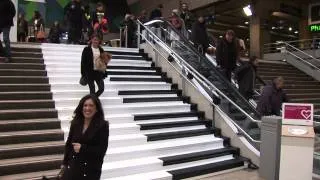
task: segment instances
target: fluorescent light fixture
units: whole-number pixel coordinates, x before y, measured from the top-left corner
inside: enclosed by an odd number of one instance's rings
[[[245,21],[245,24],[248,25],[250,23],[247,21]]]
[[[289,31],[292,31],[292,27],[289,27]]]
[[[248,16],[252,16],[252,12],[250,6],[250,5],[243,7],[243,10],[247,17]]]
[[[300,32],[296,31],[293,33],[297,34]]]

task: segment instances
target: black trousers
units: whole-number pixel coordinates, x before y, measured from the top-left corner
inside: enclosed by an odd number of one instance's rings
[[[90,90],[90,94],[95,94],[98,98],[104,91],[104,79],[102,78],[95,78],[97,79],[92,80],[94,79],[88,80],[88,85]],[[95,83],[94,83],[95,81],[98,87],[98,91],[96,93],[95,88]]]

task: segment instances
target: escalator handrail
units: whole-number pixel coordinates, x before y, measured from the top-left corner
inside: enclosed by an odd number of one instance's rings
[[[230,121],[240,132],[241,130],[242,135],[243,135],[248,138],[252,142],[260,144],[261,142],[260,140],[256,140],[254,139],[244,130],[235,122],[234,121]],[[137,34],[146,39],[146,43],[147,41],[156,53],[157,52],[162,58],[166,59],[165,55],[164,55],[149,41],[148,41],[146,36],[139,32],[137,32]],[[177,69],[173,64],[173,63],[169,61],[168,63],[172,66],[175,71],[179,74],[186,80],[192,84],[188,78],[188,77],[185,76],[185,74]],[[216,104],[210,99],[206,96],[196,87],[195,87],[197,90],[207,98],[211,105],[215,106]],[[196,77],[195,75],[194,77]]]
[[[191,72],[193,76],[198,76],[201,81],[202,84],[206,84],[210,86],[212,88],[220,95],[223,97],[234,106],[251,120],[252,122],[261,123],[261,120],[254,119],[254,118],[245,111],[232,100],[222,92],[209,81],[202,75],[190,65],[180,56],[176,53],[177,52],[172,51],[170,47],[168,47],[166,43],[163,43],[167,48],[171,50],[171,54],[178,58],[179,58],[180,62],[177,61],[177,63],[179,63],[183,66],[190,70],[192,70]],[[137,23],[145,28],[145,30],[146,30],[159,41],[162,42],[162,40],[156,35],[147,27],[142,24],[138,19],[137,22]],[[198,51],[195,50],[195,53],[201,57],[203,58],[202,55],[199,54]],[[233,86],[229,86],[234,89],[235,89]],[[245,100],[243,101],[247,102],[242,96],[241,97]],[[195,48],[193,46],[191,47],[195,49]],[[238,91],[236,90],[235,91],[238,93]],[[181,37],[184,38],[185,41],[185,37]],[[166,22],[164,21],[163,21],[164,23]],[[249,105],[250,107],[252,106],[250,105]]]

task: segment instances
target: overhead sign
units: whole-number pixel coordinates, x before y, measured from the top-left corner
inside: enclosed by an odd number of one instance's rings
[[[312,25],[309,25],[309,31],[314,32],[320,32],[320,24],[316,24]]]
[[[282,124],[299,125],[313,126],[313,104],[304,104],[288,103],[284,103],[282,106]]]

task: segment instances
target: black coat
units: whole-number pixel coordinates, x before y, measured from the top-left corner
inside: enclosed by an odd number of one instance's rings
[[[64,9],[64,11],[66,18],[69,22],[72,25],[76,25],[78,27],[82,27],[84,18],[84,8],[81,4],[80,2],[72,1],[73,2],[69,2]]]
[[[1,0],[0,3],[0,29],[7,27],[9,27],[13,26],[13,19],[16,13],[15,7],[11,0]]]
[[[202,45],[202,46],[205,52],[208,47],[209,47],[209,40],[206,29],[205,23],[202,24],[198,21],[194,23],[192,27],[192,31],[191,38],[193,43],[197,46]]]
[[[94,69],[93,56],[93,52],[91,46],[88,46],[83,49],[81,60],[81,73],[82,77],[84,77],[88,80],[94,80],[103,79],[105,76],[105,74],[99,71],[95,71]],[[99,46],[100,53],[103,53],[105,51],[100,47]]]
[[[281,108],[283,102],[288,102],[288,99],[285,93],[282,89],[277,89],[274,83],[271,84],[266,86],[265,86],[259,99],[257,106],[257,110],[260,114],[262,116],[278,115],[279,117]]]
[[[252,98],[253,94],[255,81],[256,77],[256,67],[251,63],[247,63],[243,65],[236,70],[235,75],[236,75],[239,87],[239,92],[247,99]]]
[[[233,70],[236,68],[236,64],[237,56],[238,55],[236,43],[234,42],[229,43],[226,39],[223,39],[218,42],[216,50],[216,56],[217,64],[221,66],[222,69]]]
[[[93,120],[87,129],[84,134],[82,134],[83,126],[83,122],[73,123],[71,125],[68,138],[65,146],[65,150],[63,164],[66,168],[63,178],[65,180],[99,180],[101,175],[101,170],[103,162],[104,157],[108,146],[109,128],[108,122],[103,120],[97,121]],[[80,153],[75,153],[73,149],[72,143],[81,143]]]

